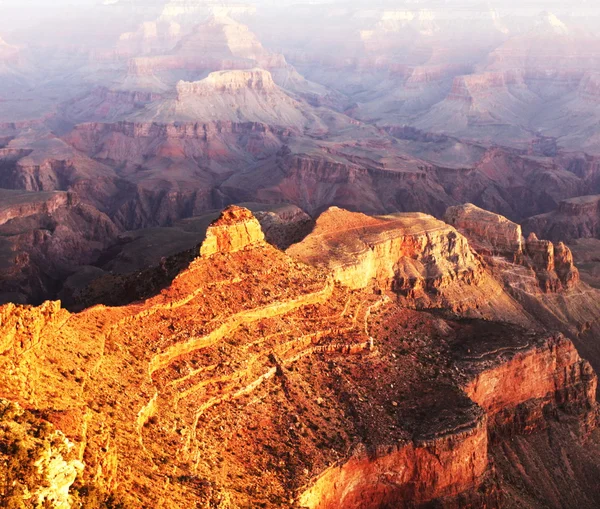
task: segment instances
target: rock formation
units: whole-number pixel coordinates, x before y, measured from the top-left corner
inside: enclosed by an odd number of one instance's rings
[[[461,206],[449,207],[444,216],[444,221],[468,235],[471,240],[471,244],[477,251],[492,255],[497,254],[518,259],[523,253],[523,243],[521,227],[500,215],[492,213],[470,204]]]
[[[68,437],[84,466],[68,494],[83,501],[94,492],[104,500],[123,500],[137,508],[161,503],[173,508],[199,501],[208,506],[327,507],[375,508],[385,504],[401,507],[429,504],[501,507],[506,490],[517,490],[519,479],[509,479],[510,467],[491,468],[490,457],[503,453],[502,440],[543,441],[548,427],[569,435],[574,450],[594,446],[596,375],[565,337],[539,328],[531,332],[509,322],[523,321],[524,312],[493,279],[493,275],[456,230],[430,217],[416,214],[375,217],[333,209],[325,212],[308,238],[287,251],[317,265],[309,266],[268,245],[251,211],[236,206],[226,209],[209,228],[198,257],[166,287],[149,298],[118,307],[94,306],[73,315],[51,302],[39,308],[8,305],[0,308],[0,326],[3,339],[0,356],[0,396],[24,403]],[[392,282],[407,266],[419,271],[411,282],[423,284],[423,294],[398,296]],[[455,286],[461,290],[463,306],[447,308],[444,300]],[[544,494],[527,488],[516,499],[534,497],[538,504],[549,503]],[[360,265],[380,283],[376,289],[358,277],[360,270],[352,265]],[[481,305],[482,282],[496,314]],[[590,484],[583,492],[593,504],[600,496]],[[472,313],[467,302],[489,320],[462,319]],[[452,311],[453,315],[426,312],[429,305]],[[577,469],[564,478],[579,484],[582,475]],[[566,492],[558,503],[571,500]],[[370,248],[380,256],[369,259]],[[417,301],[429,292],[430,300]]]
[[[471,239],[473,247],[479,252],[487,256],[500,255],[534,270],[543,292],[557,292],[563,289],[570,289],[576,286],[579,281],[579,273],[574,264],[572,253],[564,243],[560,242],[556,245],[547,240],[539,240],[535,234],[531,233],[525,241],[522,236],[521,226],[514,223],[502,216],[481,209],[471,204],[448,208],[444,217],[445,221],[451,224],[464,233]]]
[[[77,265],[91,263],[99,256],[101,251],[114,242],[118,234],[117,228],[106,215],[81,201],[75,193],[57,192],[47,192],[33,193],[5,190],[0,193],[3,199],[0,208],[0,230],[2,237],[2,265],[0,269],[0,278],[2,285],[0,300],[19,302],[40,302],[53,293],[61,280],[73,271]]]
[[[512,304],[493,280],[487,276],[478,258],[472,251],[466,239],[453,228],[430,216],[423,214],[412,213],[375,217],[349,212],[333,207],[320,216],[312,233],[300,243],[288,248],[288,254],[306,263],[325,267],[332,272],[337,280],[349,288],[362,289],[374,284],[381,289],[394,291],[405,298],[408,306],[452,308],[480,316],[492,313],[494,307],[503,308],[507,314],[514,310]],[[463,286],[469,286],[468,302],[464,301]]]
[[[260,225],[249,210],[235,206],[231,206],[225,210],[219,218],[209,226],[200,250],[200,255],[204,257],[209,257],[217,253],[231,253],[258,245],[265,244],[265,238]]]
[[[51,507],[55,509],[71,509],[72,497],[69,492],[76,478],[84,468],[82,462],[76,459],[74,444],[66,438],[62,432],[56,431],[50,423],[38,418],[32,413],[7,400],[0,399],[1,444],[0,456],[3,460],[2,472],[5,480],[0,492],[4,503],[29,507]]]
[[[261,69],[252,69],[245,71],[227,71],[213,72],[204,80],[192,83],[180,81],[177,85],[177,92],[180,99],[186,96],[193,96],[212,95],[216,93],[229,93],[233,94],[248,89],[266,93],[275,89],[275,84],[270,73]]]

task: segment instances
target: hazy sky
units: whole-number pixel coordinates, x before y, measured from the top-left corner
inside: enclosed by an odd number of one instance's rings
[[[119,31],[132,30],[136,23],[156,19],[167,0],[0,0],[0,36],[9,41],[19,43],[37,38],[51,38],[72,37],[75,44],[78,38],[97,37],[99,45],[104,40],[118,36]],[[370,10],[408,9],[412,10],[427,9],[439,9],[446,10],[456,7],[459,11],[464,8],[485,10],[491,8],[498,9],[502,15],[514,8],[531,15],[537,11],[550,10],[562,15],[570,10],[582,19],[590,9],[600,9],[600,0],[333,0],[234,0],[228,1],[208,0],[169,0],[173,3],[224,4],[248,4],[257,6],[260,14],[278,7],[276,16],[283,15],[287,12],[281,6],[296,4],[334,4],[346,7]]]

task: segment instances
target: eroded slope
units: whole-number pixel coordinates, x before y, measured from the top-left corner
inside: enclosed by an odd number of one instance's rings
[[[506,294],[458,231],[427,216],[369,217],[333,209],[302,244],[309,253],[317,241],[330,250],[331,268],[320,251],[316,267],[307,265],[268,245],[256,219],[246,208],[230,207],[209,227],[200,255],[165,289],[153,298],[120,307],[96,306],[72,315],[53,302],[37,308],[8,305],[1,308],[0,395],[35,410],[75,444],[75,459],[84,465],[69,493],[84,498],[93,490],[140,507],[282,507],[349,508],[404,507],[433,503],[449,506],[498,507],[503,501],[505,479],[495,473],[490,459],[501,438],[543,433],[548,423],[560,427],[566,417],[581,425],[571,438],[583,448],[594,425],[596,376],[566,337],[545,331],[529,332],[517,325],[490,320],[522,321],[527,314]],[[338,268],[340,259],[353,259],[367,270],[376,265],[375,284],[347,284]],[[463,320],[459,314],[472,314],[466,302],[479,303],[484,289],[493,287],[496,309],[480,304],[473,314],[488,320]],[[362,255],[366,244],[386,255],[371,263]],[[395,285],[405,266],[420,268],[417,276]],[[444,313],[455,291],[464,297],[452,316]],[[338,215],[349,220],[338,224],[337,242],[332,227]],[[588,500],[597,501],[598,493],[590,486]]]

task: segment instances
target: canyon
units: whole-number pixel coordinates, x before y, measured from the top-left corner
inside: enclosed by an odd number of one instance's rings
[[[304,20],[308,11],[291,5],[286,16],[275,7],[263,10],[250,6],[159,2],[146,12],[154,19],[140,19],[136,7],[126,28],[121,20],[111,30],[124,30],[110,40],[109,34],[93,43],[84,38],[79,49],[61,47],[54,57],[40,47],[8,42],[2,43],[2,70],[20,83],[16,88],[8,78],[0,86],[0,187],[12,191],[29,191],[33,210],[49,191],[71,193],[96,223],[110,221],[88,239],[79,228],[70,228],[73,241],[61,249],[73,261],[71,269],[47,281],[48,268],[31,256],[18,265],[45,282],[23,284],[12,269],[2,273],[10,293],[18,301],[36,303],[60,296],[64,280],[80,270],[97,272],[129,237],[140,235],[148,238],[154,228],[177,228],[179,221],[195,220],[233,203],[298,206],[314,219],[331,205],[371,214],[422,212],[441,219],[447,208],[469,202],[518,222],[541,238],[572,243],[583,237],[595,237],[593,224],[551,228],[545,215],[599,191],[599,171],[593,141],[597,62],[585,49],[596,42],[587,29],[578,34],[568,23],[584,23],[579,17],[564,21],[560,11],[533,16],[528,11],[518,23],[496,10],[399,9],[338,11],[314,6],[330,24],[310,41],[289,24],[290,15]],[[465,19],[477,19],[479,46],[470,48],[457,26]],[[2,266],[13,266],[17,250],[11,240],[2,251]],[[98,7],[97,15],[118,19],[124,5]],[[21,221],[22,233],[33,239],[41,227]],[[35,250],[34,243],[21,238],[24,252]],[[339,49],[325,52],[315,43]],[[446,54],[439,53],[440,44],[448,45]],[[274,27],[270,15],[282,18]],[[568,134],[556,130],[568,124]]]
[[[600,216],[598,7],[582,0],[532,2],[366,2],[115,0],[68,6],[59,0],[54,7],[39,5],[24,18],[16,6],[2,6],[0,30],[0,505],[21,508],[135,509],[144,507],[222,509],[540,508],[600,507],[600,436],[597,380],[600,364]]]
[[[36,425],[69,444],[54,461],[44,491],[39,491],[39,478],[13,469],[15,493],[31,493],[59,508],[91,498],[135,508],[159,503],[169,508],[197,502],[207,507],[374,507],[393,506],[496,507],[577,504],[593,508],[599,496],[581,468],[562,471],[557,479],[582,489],[547,495],[520,482],[504,458],[517,439],[523,450],[543,458],[568,446],[572,453],[598,450],[596,373],[574,348],[585,340],[548,327],[542,307],[553,303],[541,300],[539,310],[522,300],[504,276],[520,266],[533,272],[526,291],[562,298],[562,307],[574,306],[567,325],[577,330],[582,293],[592,307],[598,300],[596,292],[573,276],[561,285],[546,285],[540,276],[571,262],[562,247],[555,247],[552,260],[541,256],[533,239],[515,245],[516,229],[508,220],[471,208],[449,211],[459,230],[428,215],[409,213],[374,217],[333,208],[322,214],[311,233],[283,252],[267,243],[259,222],[249,209],[231,205],[213,220],[193,258],[168,285],[148,297],[114,308],[100,303],[73,314],[54,301],[36,307],[7,304],[1,307],[0,397],[10,401],[1,421],[6,447],[25,447],[33,461],[41,465],[44,446],[45,435],[39,435],[35,453],[31,436]],[[495,231],[496,244],[512,251],[493,267],[487,253],[474,251],[469,239]],[[585,456],[588,473],[600,470],[599,456]],[[600,355],[588,349],[590,362],[597,365]],[[569,437],[554,446],[549,436]],[[533,469],[529,475],[548,475]]]

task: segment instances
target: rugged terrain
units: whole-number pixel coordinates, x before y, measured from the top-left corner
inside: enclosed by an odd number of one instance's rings
[[[596,389],[600,358],[600,189],[598,8],[586,1],[546,2],[552,13],[529,2],[366,2],[201,2],[194,0],[105,0],[92,6],[31,10],[26,24],[4,5],[0,25],[0,506],[108,509],[141,507],[372,509],[389,507],[554,508],[600,506],[600,437]]]
[[[60,302],[48,302],[39,307],[3,305],[1,312],[0,396],[4,399],[0,455],[22,450],[38,468],[7,466],[3,496],[65,508],[78,502],[129,506],[270,507],[410,507],[437,504],[446,507],[530,507],[597,506],[600,494],[589,478],[599,471],[596,392],[597,378],[590,364],[581,358],[569,336],[544,325],[544,311],[556,301],[540,299],[540,310],[521,300],[504,277],[509,270],[532,270],[528,291],[552,295],[566,306],[580,305],[583,291],[591,302],[598,301],[595,291],[578,281],[568,255],[555,246],[552,268],[532,238],[522,266],[507,257],[498,269],[471,248],[468,238],[478,236],[474,221],[461,223],[466,235],[431,216],[411,214],[371,217],[334,208],[324,213],[308,237],[283,252],[267,243],[259,222],[248,209],[231,206],[209,226],[196,258],[158,294],[118,307],[94,306],[74,314],[61,308]],[[481,231],[496,223],[496,246],[503,237],[515,256],[515,229],[505,219],[489,219]],[[536,479],[550,479],[569,490],[536,490]],[[559,466],[543,466],[557,453],[564,459]],[[581,315],[568,315],[569,327],[577,328]],[[561,284],[545,284],[554,269]],[[600,357],[592,348],[588,359],[597,364]]]
[[[92,7],[78,29],[62,19],[39,27],[33,39],[11,29],[0,41],[0,186],[30,199],[18,223],[19,248],[14,233],[9,233],[0,254],[3,300],[34,303],[71,293],[74,279],[86,282],[100,270],[120,265],[123,239],[172,236],[162,228],[180,228],[181,221],[202,222],[202,217],[233,203],[256,202],[266,206],[295,205],[314,218],[332,205],[371,214],[421,212],[442,218],[447,208],[469,202],[520,223],[539,237],[568,242],[597,234],[589,204],[564,218],[564,208],[600,191],[600,171],[594,131],[598,115],[598,58],[587,50],[598,42],[591,27],[599,15],[592,6],[579,7],[575,14],[557,4],[555,13],[469,4],[453,9],[439,5],[426,10],[421,3],[393,7],[377,3],[368,11],[358,2],[339,9],[334,5],[244,5],[229,3],[109,1]],[[59,232],[44,218],[29,216],[46,198],[45,192],[66,192],[78,203],[76,217],[64,221],[67,232]],[[37,237],[70,237],[42,261]],[[71,262],[51,275],[58,253]],[[48,26],[60,27],[54,37],[43,38]]]

